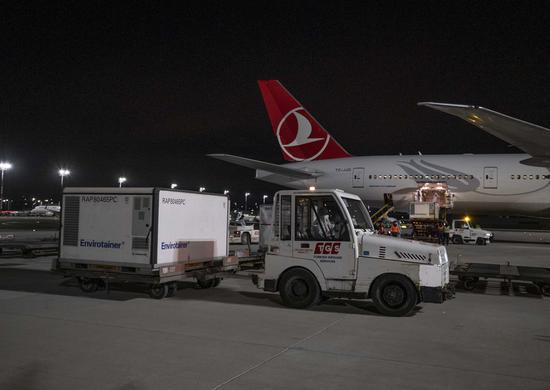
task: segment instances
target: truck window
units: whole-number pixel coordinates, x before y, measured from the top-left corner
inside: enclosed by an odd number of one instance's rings
[[[460,229],[468,229],[469,227],[469,226],[468,222],[459,220],[460,221],[455,221],[455,228]]]
[[[290,240],[291,238],[291,195],[282,195],[281,198],[281,240]]]
[[[346,241],[350,241],[347,223],[341,211],[333,197],[329,196],[305,196],[303,197],[296,197],[295,232],[295,240],[300,241],[325,241],[329,240]]]
[[[351,217],[354,229],[361,229],[365,230],[367,229],[374,230],[369,216],[367,211],[364,206],[362,202],[356,199],[342,198],[343,201]]]

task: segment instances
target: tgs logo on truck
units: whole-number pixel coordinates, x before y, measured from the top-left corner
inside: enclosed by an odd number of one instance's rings
[[[321,242],[316,244],[314,252],[315,255],[334,255],[339,254],[341,243],[337,242]]]

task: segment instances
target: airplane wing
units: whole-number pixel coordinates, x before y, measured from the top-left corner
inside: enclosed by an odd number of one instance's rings
[[[520,149],[533,157],[520,162],[526,165],[544,167],[550,167],[550,129],[543,127],[505,115],[501,113],[477,106],[441,103],[429,102],[420,102],[418,105],[432,108],[458,117],[470,123]]]
[[[271,172],[277,174],[299,179],[309,179],[321,176],[321,174],[308,172],[290,168],[271,163],[261,161],[227,154],[208,154],[208,156],[224,161],[249,168]]]

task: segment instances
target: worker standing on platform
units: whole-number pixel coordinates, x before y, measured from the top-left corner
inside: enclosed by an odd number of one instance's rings
[[[400,237],[401,233],[399,225],[397,221],[393,222],[390,228],[390,232],[392,236],[396,237]]]

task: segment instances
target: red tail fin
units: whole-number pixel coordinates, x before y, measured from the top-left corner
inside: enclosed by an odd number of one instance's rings
[[[288,161],[307,161],[347,157],[351,155],[335,140],[331,136],[299,102],[286,90],[278,80],[259,80],[258,84],[275,134],[282,150],[284,159]]]

